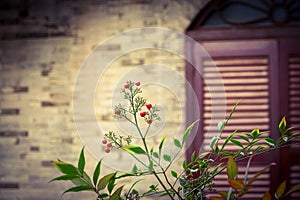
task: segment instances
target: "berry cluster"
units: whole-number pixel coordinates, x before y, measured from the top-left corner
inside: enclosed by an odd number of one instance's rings
[[[121,104],[114,106],[113,117],[119,119],[124,119],[130,122],[137,127],[139,126],[137,118],[138,116],[142,117],[149,126],[156,120],[160,120],[160,117],[158,115],[158,111],[157,107],[149,103],[147,104],[146,100],[139,94],[142,93],[140,86],[142,84],[139,82],[127,81],[121,89],[121,93],[123,94],[124,98],[128,100],[130,104],[126,105]],[[131,143],[131,136],[123,137],[125,136],[117,135],[111,131],[105,135],[105,139],[102,140],[102,143],[106,145],[104,151],[108,154],[111,150],[112,145],[117,148],[122,148],[124,143],[128,145]],[[146,137],[147,133],[143,134],[140,132],[142,137]],[[139,131],[141,130],[138,128]],[[146,109],[143,108],[146,107]]]
[[[108,143],[108,142],[104,137],[102,140],[102,143],[106,145],[106,147],[104,149],[105,152],[108,153],[110,152],[110,148],[112,147],[112,143]]]
[[[153,123],[152,122],[152,119],[151,112],[146,111],[142,111],[141,113],[140,111],[140,116],[146,119],[144,120],[149,124]],[[146,104],[147,109],[150,111],[152,107],[152,104]]]

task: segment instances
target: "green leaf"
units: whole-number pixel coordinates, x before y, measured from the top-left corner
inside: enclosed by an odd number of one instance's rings
[[[222,121],[218,122],[217,127],[220,132],[222,132],[224,128],[224,123],[225,122]]]
[[[265,192],[263,196],[262,200],[272,200],[272,196],[271,196],[270,192]]]
[[[297,185],[292,187],[284,196],[286,196],[295,191],[300,189],[300,184]]]
[[[153,156],[156,158],[159,158],[159,154],[157,152],[153,152]]]
[[[150,150],[150,154],[153,155],[154,150],[153,146]]]
[[[290,139],[286,136],[283,136],[282,139],[282,140],[286,142]]]
[[[174,138],[173,141],[175,146],[179,148],[182,148],[181,143],[178,139]]]
[[[75,179],[71,180],[74,185],[79,186],[85,186],[83,185],[87,186],[92,185],[91,179],[90,178],[86,173],[85,171],[82,176],[80,175],[81,176]]]
[[[239,141],[234,139],[230,139],[231,142],[237,146],[241,147],[242,148],[243,148],[243,144]]]
[[[138,171],[138,169],[136,165],[134,164],[133,168],[132,169],[132,173],[136,174]]]
[[[78,178],[77,174],[76,176],[72,175],[63,175],[58,177],[57,177],[49,181],[49,183],[54,181],[67,180],[72,180]]]
[[[227,174],[229,179],[233,179],[237,177],[238,172],[238,168],[236,162],[234,160],[233,156],[229,156],[228,158],[227,165]]]
[[[191,156],[190,162],[193,163],[195,160],[195,152],[193,152]]]
[[[219,147],[216,145],[215,148],[215,153],[218,155],[220,151]]]
[[[163,154],[163,159],[166,161],[171,162],[171,156],[166,154],[164,156]]]
[[[64,195],[65,193],[72,192],[76,192],[90,190],[94,189],[90,186],[75,186],[77,187],[73,187],[69,189],[62,193],[64,194],[61,195]]]
[[[231,179],[228,181],[230,185],[232,188],[237,190],[238,189],[243,189],[244,187],[243,181],[239,179]]]
[[[107,189],[109,193],[110,194],[111,194],[115,186],[116,186],[115,181],[116,180],[115,177],[113,179],[112,177],[109,181],[108,186],[107,184]]]
[[[66,163],[64,162],[60,162],[52,161],[51,163],[60,171],[65,174],[70,175],[79,175],[77,168],[75,167],[71,164]]]
[[[196,157],[199,159],[201,159],[210,154],[210,152],[204,152],[200,154]]]
[[[154,167],[153,169],[153,163],[154,162],[150,161],[148,168],[149,171],[153,171]]]
[[[215,146],[220,138],[219,136],[213,136],[210,142],[210,148],[214,150],[215,148]]]
[[[265,142],[269,145],[273,147],[275,146],[275,141],[271,138],[265,138]]]
[[[139,146],[135,145],[128,145],[121,147],[126,151],[132,154],[146,154],[145,150],[143,149]]]
[[[85,161],[84,150],[84,146],[81,151],[81,152],[78,162],[78,169],[81,175],[82,174],[83,174],[84,169],[85,165]]]
[[[238,135],[236,136],[244,140],[249,143],[250,142],[248,138],[246,136],[242,135]]]
[[[176,178],[178,177],[178,176],[177,172],[176,172],[172,170],[171,171],[171,175]]]
[[[119,179],[127,177],[134,177],[137,175],[133,173],[125,173],[123,174],[122,174],[118,176],[115,177],[115,179]]]
[[[256,148],[254,151],[255,153],[260,151],[264,149],[268,149],[270,147],[266,145],[261,145],[257,147]]]
[[[259,177],[263,174],[270,168],[272,164],[269,164],[263,168],[256,173],[248,182],[248,185],[253,185],[251,184],[255,182],[253,181],[256,181],[258,177]]]
[[[188,126],[183,135],[182,142],[181,141],[181,146],[184,146],[184,144],[188,136],[189,136],[192,129],[199,120],[197,120],[194,122],[189,126]]]
[[[218,154],[227,155],[233,155],[233,152],[227,151],[223,151]]]
[[[102,158],[98,163],[94,171],[93,177],[93,181],[94,185],[97,185],[98,179],[100,174],[101,166]]]
[[[236,109],[241,100],[242,99],[239,99],[234,106],[231,111],[229,115],[225,121],[224,123],[223,121],[223,124],[221,128],[223,128],[219,131],[222,132],[223,132],[224,129],[228,123]]]
[[[261,135],[259,129],[254,129],[251,133],[253,139],[255,139],[259,137]]]
[[[121,200],[122,198],[120,196],[122,192],[122,190],[124,186],[119,187],[115,192],[114,192],[110,198],[110,200]]]
[[[220,150],[220,151],[224,151],[223,150],[229,141],[235,134],[237,131],[236,129],[235,131],[228,136],[222,146]]]
[[[104,189],[112,178],[115,176],[115,173],[111,173],[111,174],[106,175],[100,179],[97,186],[97,190],[99,191]]]
[[[279,124],[279,130],[281,134],[285,134],[286,132],[286,120],[284,116]]]
[[[184,160],[182,165],[183,169],[186,169],[187,168],[187,164],[186,160]]]
[[[212,173],[211,171],[212,176],[216,176],[219,170],[219,169],[223,164],[224,163],[219,163],[212,171]]]
[[[283,181],[278,187],[276,190],[275,195],[276,198],[278,199],[282,197],[285,191],[286,187],[286,181]]]
[[[161,141],[159,145],[159,155],[161,155],[161,151],[165,140],[166,138],[166,136],[164,136]]]

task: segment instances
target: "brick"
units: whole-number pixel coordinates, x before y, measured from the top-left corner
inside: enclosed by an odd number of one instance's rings
[[[41,104],[42,107],[52,107],[57,105],[53,102],[47,101],[42,101]]]
[[[0,115],[19,115],[20,110],[18,109],[14,109],[10,108],[12,109],[0,109]]]
[[[20,136],[27,137],[28,135],[28,131],[0,131],[0,137],[13,137]]]
[[[41,151],[39,150],[41,149],[37,146],[31,146],[30,149],[30,151],[35,152]]]
[[[0,190],[1,188],[4,189],[4,188],[7,189],[18,189],[19,188],[19,184],[17,183],[4,182],[0,182]]]
[[[41,161],[41,166],[44,167],[53,167],[53,166],[49,160],[47,161]]]

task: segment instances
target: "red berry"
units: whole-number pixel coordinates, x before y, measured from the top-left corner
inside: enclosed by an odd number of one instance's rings
[[[112,147],[112,143],[108,143],[107,146],[108,147]]]
[[[152,123],[152,120],[147,120],[147,123],[150,124]]]
[[[105,144],[107,143],[107,141],[104,137],[104,139],[102,139],[102,143]]]
[[[140,82],[136,82],[135,84],[136,86],[140,86]]]
[[[124,86],[124,88],[128,89],[130,85],[131,84],[126,83]]]
[[[109,153],[110,152],[110,148],[107,147],[103,150],[107,153]]]
[[[148,112],[142,111],[144,112],[140,112],[140,116],[143,117],[145,117],[147,113]]]
[[[152,104],[146,104],[146,106],[149,110],[150,109],[152,108]]]
[[[116,115],[118,115],[122,112],[121,111],[117,109],[117,110],[114,111],[115,116]]]

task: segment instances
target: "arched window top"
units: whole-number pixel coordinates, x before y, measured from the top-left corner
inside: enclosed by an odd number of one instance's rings
[[[294,25],[300,25],[300,0],[213,0],[208,3],[198,14],[188,28],[188,30],[192,30],[201,28],[212,27],[227,27],[236,26],[240,27],[249,26],[273,26]]]

